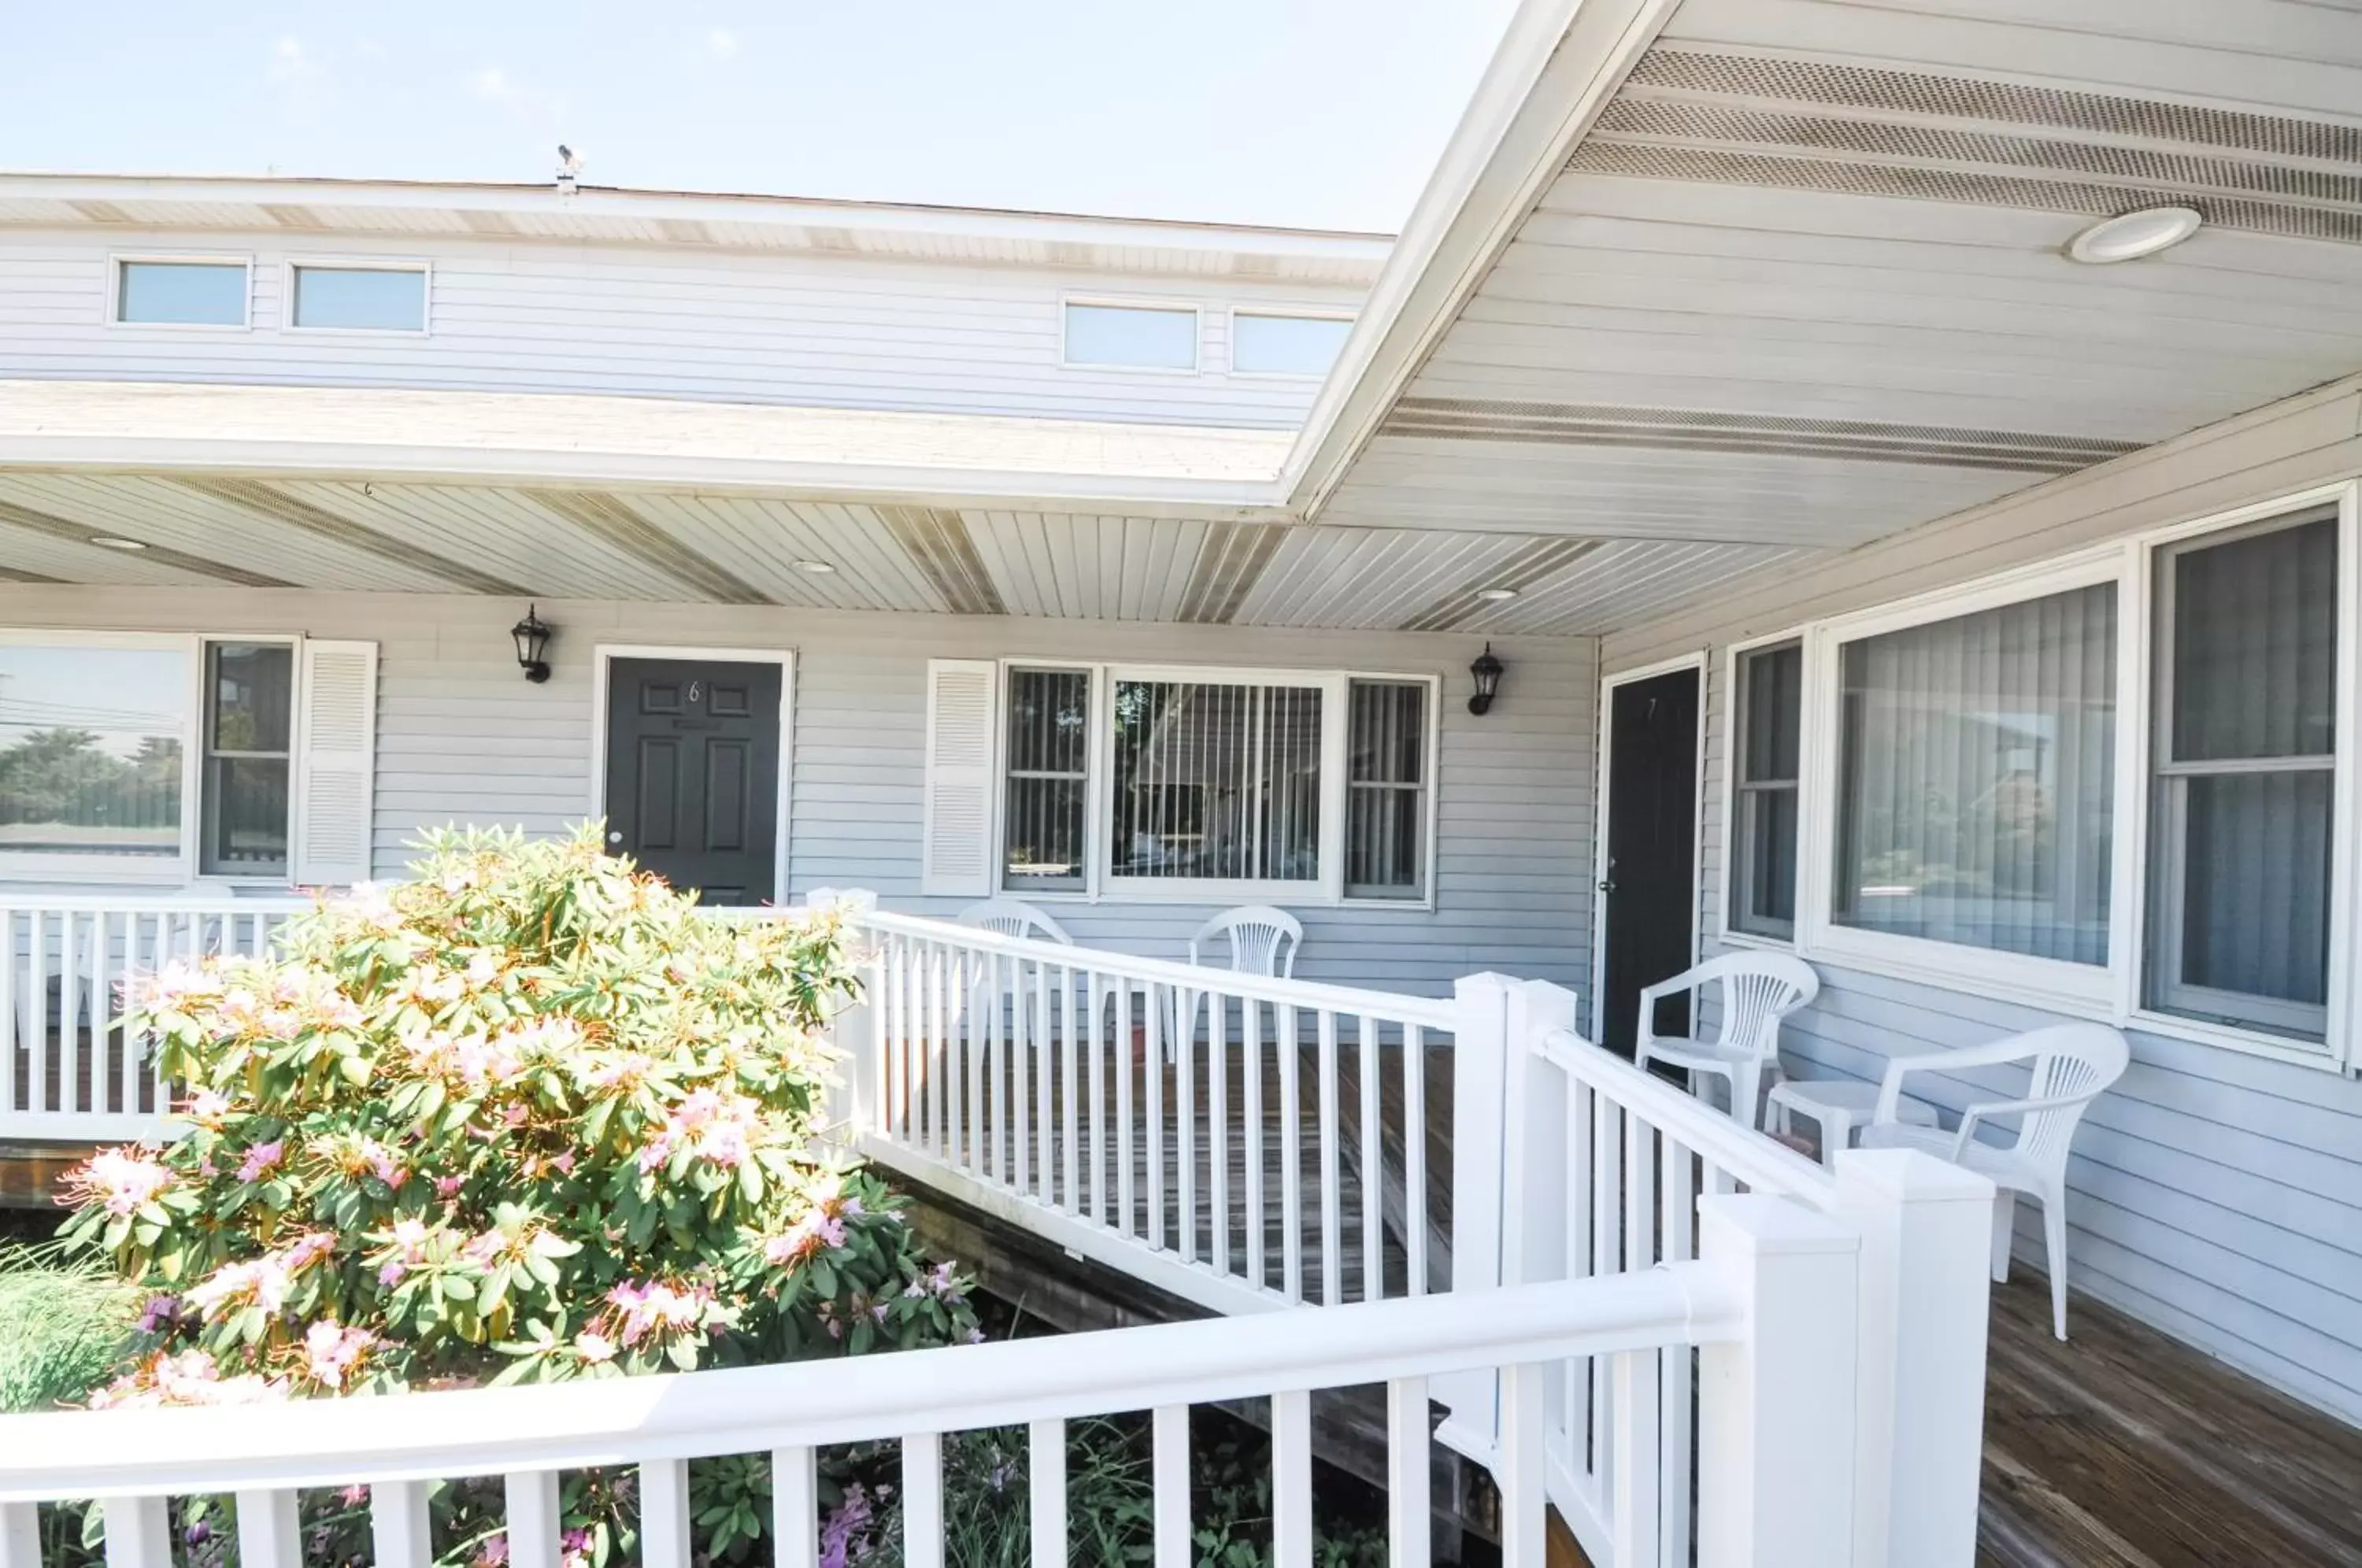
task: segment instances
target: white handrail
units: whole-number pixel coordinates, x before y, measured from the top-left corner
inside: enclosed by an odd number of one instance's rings
[[[1736,1121],[1669,1082],[1568,1030],[1546,1032],[1539,1045],[1542,1057],[1569,1074],[1595,1085],[1641,1117],[1651,1128],[1705,1157],[1735,1181],[1752,1190],[1782,1193],[1829,1212],[1837,1207],[1837,1181],[1824,1167],[1785,1145]]]
[[[298,913],[314,908],[318,900],[311,895],[276,894],[244,896],[210,890],[186,895],[138,892],[118,896],[95,894],[34,894],[18,891],[0,891],[0,910],[77,912],[202,914]]]
[[[1326,1312],[1209,1320],[1085,1334],[778,1365],[529,1386],[188,1409],[144,1409],[0,1416],[0,1502],[336,1485],[691,1458],[1222,1401],[1587,1354],[1737,1340],[1747,1323],[1744,1295],[1725,1270],[1703,1263],[1610,1280],[1546,1285],[1497,1293],[1476,1313],[1443,1297],[1360,1305]]]
[[[1453,1027],[1454,1012],[1450,1001],[1311,981],[1294,980],[1131,955],[1113,950],[1069,945],[1014,936],[930,918],[866,908],[845,911],[847,920],[856,927],[954,943],[966,948],[1065,968],[1087,968],[1103,975],[1200,991],[1220,990],[1228,995],[1314,1010],[1342,1011],[1448,1031]]]

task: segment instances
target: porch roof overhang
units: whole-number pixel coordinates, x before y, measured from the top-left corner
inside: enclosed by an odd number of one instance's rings
[[[1403,237],[1286,467],[1290,509],[1324,525],[1503,533],[1559,541],[1680,541],[1697,550],[1698,593],[1741,552],[1789,551],[1787,569],[2094,467],[2362,370],[2362,32],[2347,9],[2255,0],[2164,7],[2132,0],[1915,0],[1873,6],[1809,0],[1529,0]],[[2116,266],[2081,266],[2063,254],[2070,238],[2098,218],[2159,204],[2191,205],[2206,219],[2197,237],[2161,255]]]

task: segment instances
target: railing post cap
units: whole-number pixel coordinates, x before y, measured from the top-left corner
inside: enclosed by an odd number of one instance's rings
[[[1704,1239],[1712,1252],[1727,1254],[1727,1250],[1752,1256],[1855,1253],[1860,1248],[1860,1235],[1853,1226],[1794,1200],[1768,1193],[1705,1195],[1697,1201]]]
[[[1996,1187],[1989,1177],[1921,1150],[1902,1148],[1844,1149],[1836,1155],[1835,1171],[1840,1190],[1853,1188],[1893,1203],[1965,1202],[1990,1203],[1996,1195]]]
[[[1514,977],[1492,971],[1483,971],[1460,977],[1454,982],[1455,996],[1464,996],[1473,993],[1489,993],[1505,995],[1520,982]]]

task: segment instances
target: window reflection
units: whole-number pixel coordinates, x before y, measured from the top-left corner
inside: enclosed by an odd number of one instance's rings
[[[170,858],[181,853],[184,745],[192,684],[186,654],[176,649],[0,646],[0,852]]]

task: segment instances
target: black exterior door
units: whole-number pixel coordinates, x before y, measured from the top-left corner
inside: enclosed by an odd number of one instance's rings
[[[1600,1006],[1605,1044],[1628,1057],[1635,1049],[1639,988],[1688,968],[1694,952],[1699,683],[1696,670],[1683,670],[1613,687],[1610,692],[1608,785],[1603,977]],[[1689,1010],[1686,997],[1661,1001],[1656,1026],[1661,1034],[1686,1033]]]
[[[782,669],[776,663],[621,658],[609,663],[605,791],[610,852],[631,856],[678,888],[700,889],[708,904],[746,905],[762,902],[774,895]]]

